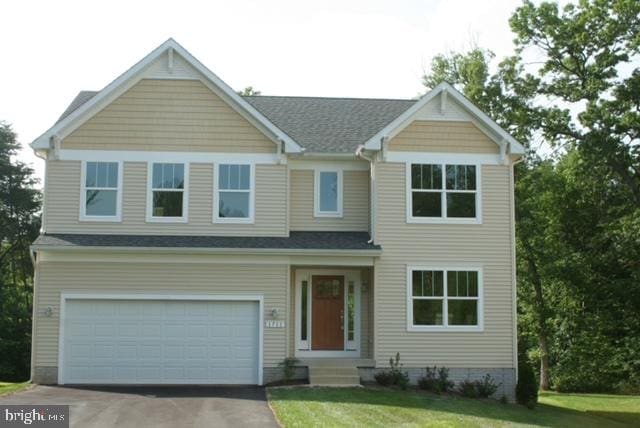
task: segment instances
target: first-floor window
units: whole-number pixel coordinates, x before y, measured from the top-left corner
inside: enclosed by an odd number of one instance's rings
[[[120,187],[119,162],[86,162],[84,165],[83,201],[82,214],[85,219],[90,219],[97,220],[101,219],[108,220],[117,220],[119,213],[119,197]]]
[[[185,206],[185,165],[181,163],[153,163],[152,168],[151,201],[152,218],[179,219],[184,217]]]
[[[479,321],[481,312],[481,275],[479,270],[467,270],[463,269],[449,270],[445,269],[439,270],[435,269],[431,270],[411,269],[409,279],[411,326],[416,327],[480,327]]]

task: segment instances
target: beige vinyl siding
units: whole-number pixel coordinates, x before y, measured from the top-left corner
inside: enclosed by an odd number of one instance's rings
[[[431,365],[454,367],[515,367],[515,357],[513,353],[514,333],[513,329],[509,181],[509,166],[485,165],[481,166],[483,225],[409,224],[405,222],[405,163],[379,163],[376,168],[378,188],[378,208],[377,239],[384,249],[383,255],[375,262],[375,309],[376,317],[375,358],[380,364],[399,351],[405,366],[420,367]],[[464,264],[483,265],[484,301],[484,332],[407,332],[407,265]]]
[[[177,80],[143,79],[83,124],[63,140],[62,149],[78,149],[160,151],[275,153],[277,145],[198,80]]]
[[[286,314],[286,285],[288,265],[249,265],[205,263],[173,263],[168,255],[166,263],[134,263],[66,262],[38,262],[37,296],[35,311],[35,366],[58,367],[58,336],[61,292],[115,294],[175,294],[264,295],[265,320],[272,309],[277,308],[284,318]],[[285,357],[285,329],[264,328],[264,367],[274,367]],[[52,317],[43,316],[47,307],[53,308]]]
[[[314,170],[290,170],[290,185],[291,189],[290,200],[291,205],[290,218],[290,230],[295,231],[369,231],[369,171],[356,171],[344,170],[343,175],[343,218],[314,218]]]
[[[229,224],[213,223],[213,163],[191,163],[189,169],[189,198],[188,223],[160,223],[146,222],[147,180],[147,162],[124,162],[122,217],[122,222],[101,222],[79,221],[81,178],[81,161],[47,161],[46,177],[47,189],[44,217],[46,233],[151,234],[196,235],[287,236],[286,223],[286,166],[276,165],[256,165],[255,214],[255,224]]]
[[[400,151],[418,151],[448,153],[499,153],[498,145],[494,142],[471,122],[455,121],[430,121],[416,120],[403,130],[389,142],[389,150]]]

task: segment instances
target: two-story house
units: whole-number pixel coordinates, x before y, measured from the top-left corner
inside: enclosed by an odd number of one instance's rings
[[[33,245],[35,278],[32,372],[34,382],[66,384],[265,384],[283,377],[279,363],[290,356],[299,359],[299,374],[318,384],[353,383],[371,379],[397,352],[414,382],[427,366],[447,366],[456,381],[490,374],[502,384],[501,392],[512,396],[517,366],[516,337],[513,190],[513,164],[523,153],[523,147],[448,84],[442,84],[418,100],[240,96],[171,38],[99,92],[81,92],[54,125],[31,144],[36,153],[46,161],[42,234]]]

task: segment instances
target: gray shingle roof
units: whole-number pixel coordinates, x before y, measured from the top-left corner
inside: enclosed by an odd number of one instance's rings
[[[338,98],[269,96],[251,96],[243,98],[273,123],[292,138],[309,152],[328,153],[352,153],[385,126],[414,104],[414,100]],[[57,121],[62,120],[98,93],[94,91],[81,91]]]
[[[76,110],[85,103],[95,96],[99,91],[81,91],[72,101],[70,105],[66,109],[58,119],[56,122],[57,123],[64,119]]]
[[[334,98],[298,97],[259,96],[243,97],[277,126],[289,135],[309,152],[353,153],[356,149],[415,103],[415,100]]]
[[[176,236],[154,235],[106,235],[84,234],[43,234],[37,238],[33,245],[40,248],[53,247],[86,247],[177,248],[257,249],[308,250],[381,250],[381,246],[368,243],[370,238],[368,233],[364,232],[291,232],[289,237],[232,237],[210,236]]]

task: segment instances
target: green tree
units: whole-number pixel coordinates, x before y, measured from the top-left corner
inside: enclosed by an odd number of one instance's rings
[[[558,388],[568,390],[596,390],[613,389],[623,384],[640,386],[640,340],[638,336],[640,305],[640,233],[639,192],[640,72],[637,68],[639,37],[640,2],[621,0],[585,0],[560,10],[555,3],[544,2],[537,6],[527,1],[515,11],[510,22],[516,37],[516,53],[499,64],[495,73],[490,72],[491,52],[476,48],[466,53],[453,53],[437,56],[423,82],[430,87],[445,79],[455,86],[530,149],[525,162],[517,167],[516,204],[518,264],[519,329],[521,342],[537,348],[533,354],[540,360],[540,385],[545,390],[553,382]],[[540,140],[554,148],[554,155],[541,160],[533,149]],[[536,70],[520,58],[532,52],[543,60]]]
[[[261,91],[255,89],[251,86],[246,86],[243,90],[239,91],[237,91],[238,94],[242,96],[256,96],[261,95]]]
[[[28,248],[38,235],[40,226],[39,212],[40,208],[40,193],[34,188],[36,184],[32,169],[14,158],[20,146],[16,140],[16,135],[8,124],[0,122],[0,357],[0,378],[8,380],[24,380],[29,378],[32,297],[33,287],[33,270]]]

